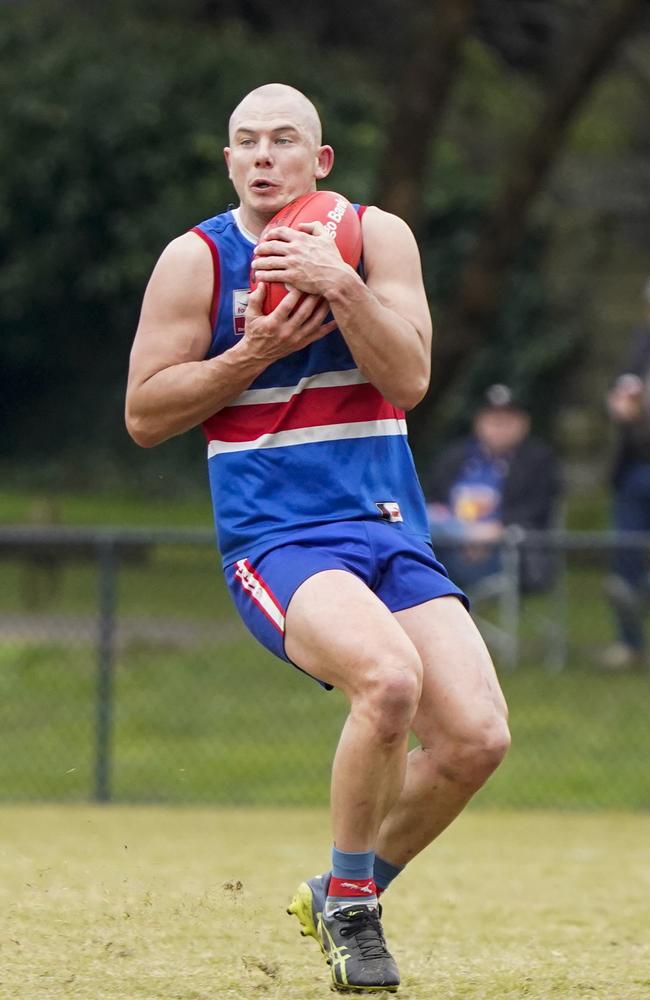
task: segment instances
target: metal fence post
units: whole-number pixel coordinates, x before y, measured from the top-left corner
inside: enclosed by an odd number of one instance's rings
[[[508,637],[508,642],[504,657],[504,665],[511,670],[518,666],[519,654],[520,596],[520,565],[521,559],[520,546],[524,536],[521,529],[513,527],[506,530],[503,541],[503,568],[506,584],[502,591],[500,601],[500,622],[504,635]]]
[[[550,672],[559,672],[565,669],[568,657],[569,609],[569,595],[567,565],[567,547],[559,546],[553,550],[557,560],[556,577],[551,590],[551,609],[553,617],[550,633],[551,644],[547,660],[547,667]]]
[[[94,799],[99,802],[109,802],[111,797],[113,694],[113,677],[115,642],[115,619],[117,584],[117,560],[114,540],[109,537],[101,540],[98,545],[98,624],[97,647],[96,728],[95,755],[95,780]]]

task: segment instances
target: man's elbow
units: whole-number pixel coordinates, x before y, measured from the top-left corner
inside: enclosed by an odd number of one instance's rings
[[[402,388],[398,395],[398,398],[393,400],[394,405],[405,411],[409,411],[415,408],[424,398],[427,392],[429,384],[429,380],[428,376],[423,376],[419,378],[410,380],[409,383]]]
[[[125,416],[125,422],[127,431],[134,442],[139,446],[143,448],[149,448],[153,447],[161,442],[163,438],[153,433],[151,428],[147,421],[137,415],[132,413],[127,409]]]

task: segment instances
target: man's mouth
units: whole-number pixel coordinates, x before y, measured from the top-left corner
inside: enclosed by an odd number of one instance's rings
[[[276,184],[268,180],[261,178],[252,181],[250,186],[254,190],[258,191],[262,191],[277,187]]]

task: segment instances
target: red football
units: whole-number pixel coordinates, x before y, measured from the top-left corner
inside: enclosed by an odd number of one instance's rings
[[[268,230],[277,226],[287,226],[296,230],[301,223],[318,221],[322,223],[335,242],[343,259],[355,269],[360,261],[362,246],[362,237],[360,221],[356,211],[345,197],[337,193],[329,191],[316,191],[304,195],[285,206],[269,222],[260,236],[259,242],[263,241]],[[287,293],[287,287],[281,282],[267,282],[263,311],[265,315],[273,311]],[[251,290],[256,289],[258,282],[251,270],[250,280]]]

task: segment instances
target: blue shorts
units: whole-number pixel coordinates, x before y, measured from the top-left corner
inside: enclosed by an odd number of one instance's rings
[[[385,522],[347,521],[306,529],[284,539],[281,544],[251,559],[242,558],[225,568],[226,581],[238,611],[248,629],[263,646],[280,658],[292,663],[285,651],[285,614],[292,597],[300,585],[314,574],[328,570],[345,570],[359,577],[392,613],[442,596],[457,595],[468,608],[467,596],[449,579],[445,567],[437,561],[430,543]]]

